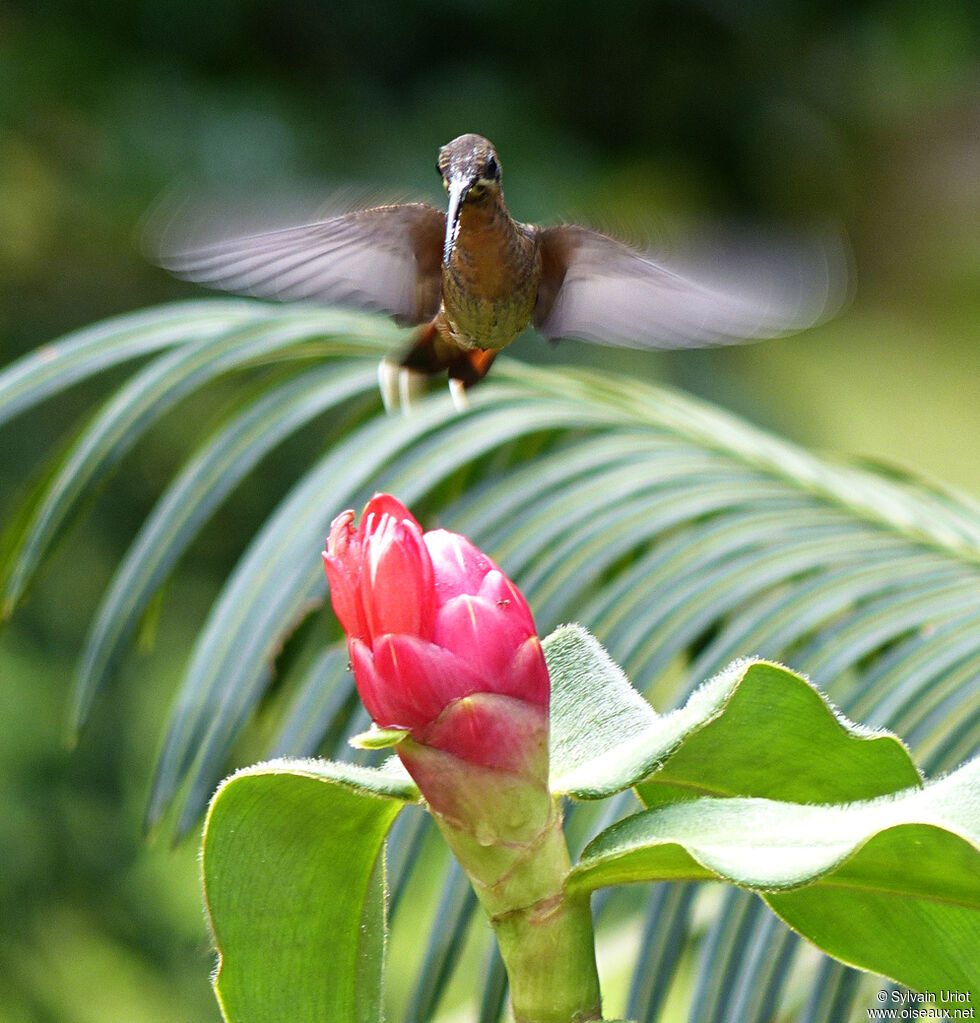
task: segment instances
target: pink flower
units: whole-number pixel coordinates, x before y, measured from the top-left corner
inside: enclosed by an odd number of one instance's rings
[[[546,784],[550,681],[532,615],[521,593],[489,558],[460,535],[444,530],[424,531],[404,506],[388,494],[378,494],[366,505],[358,528],[352,511],[345,511],[333,521],[324,559],[334,609],[347,635],[351,661],[359,694],[377,726],[409,730],[412,736],[396,749],[431,804],[457,819],[471,812],[458,804],[464,796],[430,792],[434,775],[454,774],[463,763]],[[449,756],[435,763],[425,750]]]

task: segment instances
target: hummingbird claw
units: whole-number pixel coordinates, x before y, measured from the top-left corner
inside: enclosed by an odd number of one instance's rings
[[[451,399],[455,410],[459,413],[466,412],[469,408],[469,403],[465,387],[463,381],[457,378],[450,377],[448,385]]]
[[[387,414],[393,414],[399,406],[399,379],[401,367],[387,359],[382,359],[378,366],[378,384],[384,408]]]
[[[426,390],[428,375],[401,365],[398,369],[398,395],[403,415],[410,415],[414,403]]]
[[[378,373],[379,388],[385,411],[389,414],[393,414],[400,409],[404,415],[409,415],[416,399],[425,391],[427,375],[386,359],[379,362]]]
[[[393,414],[399,410],[406,416],[411,414],[413,405],[425,391],[429,375],[383,358],[378,364],[378,382],[383,405],[387,414]],[[449,391],[454,409],[460,413],[469,410],[469,403],[463,381],[457,378],[449,378]]]

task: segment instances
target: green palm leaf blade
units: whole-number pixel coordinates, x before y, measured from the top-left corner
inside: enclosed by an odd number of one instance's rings
[[[349,678],[345,674],[345,666],[349,657],[345,642],[339,642],[324,649],[305,674],[293,698],[284,709],[281,722],[265,754],[271,758],[286,756],[313,756],[320,748],[328,732],[335,727],[345,729],[345,736],[358,733],[349,723],[359,705]],[[333,758],[342,759],[335,749]]]
[[[765,655],[771,651],[792,649],[799,641],[852,608],[881,595],[912,584],[923,587],[948,581],[957,575],[959,567],[938,555],[930,557],[915,549],[903,549],[824,571],[797,580],[794,586],[777,588],[749,602],[727,620],[717,635],[698,656],[691,668],[693,678],[712,674],[746,649]],[[856,717],[866,717],[858,704],[850,708]]]
[[[702,951],[702,967],[699,971],[692,1001],[691,1019],[716,1021],[724,1018],[725,1007],[737,982],[737,974],[732,970],[707,969],[708,963],[715,964],[737,956],[742,961],[741,953],[750,938],[753,929],[764,912],[758,899],[747,898],[745,894],[732,889],[725,892],[720,910],[705,938]]]
[[[746,964],[739,979],[732,1005],[737,1017],[746,1021],[772,1019],[780,993],[788,978],[798,947],[797,936],[780,925],[775,917],[767,915],[753,933],[746,957]]]
[[[554,466],[548,489],[543,491],[538,480],[527,480],[530,500],[513,508],[510,513],[521,517],[519,529],[507,524],[507,518],[486,524],[494,531],[486,538],[500,548],[501,556],[519,564],[530,566],[531,572],[539,574],[538,560],[573,530],[591,527],[599,514],[617,509],[641,496],[651,502],[666,489],[684,491],[684,481],[690,482],[719,470],[718,461],[705,453],[664,450],[664,443],[654,438],[618,432],[588,452],[590,457],[569,459],[565,451],[543,460],[542,471]],[[503,495],[525,492],[512,482]],[[477,521],[467,526],[474,531],[483,533],[483,523]]]
[[[834,1023],[845,1015],[857,992],[860,976],[857,972],[833,960],[825,959],[820,966],[811,995],[801,1015],[801,1023]]]
[[[557,521],[557,516],[547,514],[550,500],[560,501],[564,488],[589,484],[595,474],[643,465],[647,471],[652,471],[648,455],[658,454],[676,469],[670,446],[656,431],[624,428],[592,436],[590,444],[584,445],[569,437],[555,448],[538,451],[530,463],[526,461],[509,467],[503,473],[475,478],[469,488],[453,504],[454,525],[460,531],[484,537],[486,542],[498,549],[513,536],[537,535],[532,522]],[[577,516],[578,507],[566,505],[563,510]],[[661,480],[668,474],[660,473]]]
[[[390,885],[389,912],[394,916],[398,911],[403,897],[408,893],[412,878],[416,869],[424,865],[423,848],[436,828],[429,814],[420,812],[414,814],[410,813],[401,815],[393,828],[389,844],[389,869]]]
[[[965,757],[955,752],[955,744],[967,741],[975,747],[977,743],[977,722],[980,715],[980,696],[975,683],[980,674],[980,656],[975,655],[957,666],[955,670],[944,674],[942,679],[924,679],[921,686],[928,692],[947,690],[935,706],[922,706],[922,714],[909,729],[909,733],[928,751],[927,762],[936,769],[943,769],[961,762]],[[959,721],[959,726],[951,731],[947,730],[949,721]]]
[[[484,987],[480,1003],[480,1013],[477,1023],[497,1023],[503,1016],[509,990],[505,968],[495,943],[491,943],[484,972]]]
[[[731,495],[729,486],[700,487],[692,494],[672,480],[670,485],[650,494],[640,494],[598,511],[576,530],[564,536],[549,549],[543,549],[534,563],[533,578],[542,580],[541,600],[546,603],[553,601],[579,582],[585,573],[594,572],[626,555],[639,544],[646,544],[693,517],[708,516],[730,507]],[[662,558],[672,546],[670,540],[660,542]],[[785,516],[790,509],[784,506],[778,514]],[[807,510],[801,507],[798,512],[805,515]]]
[[[879,696],[873,712],[867,715],[870,724],[876,720],[886,720],[903,733],[912,729],[946,697],[962,689],[964,680],[975,677],[980,667],[977,662],[972,617],[968,616],[963,620],[947,621],[940,625],[926,655],[913,638],[901,644],[886,670],[869,671],[868,685]]]
[[[748,1021],[774,1018],[771,1008],[777,1001],[798,948],[796,936],[791,933],[756,900],[747,899],[740,893],[731,892],[721,918],[730,919],[732,924],[727,933],[713,928],[705,944],[705,961],[734,953],[736,945],[740,947],[740,969],[712,976],[706,973],[699,976],[699,986],[693,999],[702,1019],[721,1022],[733,1019]]]
[[[639,1021],[651,1020],[657,1017],[668,995],[669,985],[685,947],[685,923],[697,890],[696,886],[687,884],[660,884],[652,893],[640,945],[640,956],[634,970],[627,1002],[626,1016]],[[671,926],[663,926],[667,920]]]
[[[416,985],[405,1017],[406,1023],[426,1023],[434,1017],[458,957],[458,952],[477,910],[476,898],[469,880],[456,864],[451,864],[444,876],[441,896],[417,978]]]
[[[821,569],[843,557],[856,557],[874,552],[873,540],[864,546],[859,542],[845,543],[842,538],[834,536],[799,542],[794,539],[784,542],[775,534],[768,548],[721,555],[708,561],[701,559],[696,571],[679,574],[676,561],[670,568],[671,582],[656,593],[667,589],[665,606],[670,610],[629,633],[626,658],[643,677],[657,677],[677,654],[688,648],[713,623],[722,619],[762,586],[790,585],[800,574]],[[621,616],[654,593],[652,586],[642,586],[628,607],[621,609]]]
[[[98,610],[84,649],[76,679],[71,727],[76,728],[85,720],[95,697],[153,595],[202,527],[232,490],[274,446],[306,422],[334,406],[375,387],[375,373],[359,363],[351,367],[340,363],[317,367],[266,392],[210,438],[202,449],[190,460],[159,501],[117,571]]]
[[[120,363],[194,340],[226,332],[239,324],[251,323],[271,313],[270,308],[258,302],[221,300],[198,300],[176,303],[114,318],[50,343],[16,361],[0,373],[0,424],[80,381]]]
[[[874,651],[899,640],[924,624],[966,614],[974,617],[980,607],[980,593],[973,578],[962,578],[921,587],[917,594],[900,593],[868,602],[855,611],[848,625],[834,630],[834,650],[828,650],[824,635],[813,636],[800,655],[810,670],[828,677],[835,677],[854,663]]]
[[[318,311],[293,310],[236,325],[225,332],[201,336],[154,360],[121,388],[70,448],[36,506],[5,575],[3,601],[7,614],[15,606],[30,578],[80,496],[109,472],[147,429],[183,397],[229,371],[271,359],[314,339],[321,330],[331,327],[348,335],[365,326],[363,318],[340,316],[339,321]]]

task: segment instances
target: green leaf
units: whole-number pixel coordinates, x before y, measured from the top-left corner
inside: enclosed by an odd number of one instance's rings
[[[689,732],[662,768],[635,788],[645,806],[694,798],[700,794],[720,796],[749,795],[795,802],[835,802],[870,798],[921,784],[921,776],[902,741],[893,734],[856,724],[839,714],[805,678],[776,663],[760,661],[737,662],[696,691],[679,713],[701,707],[709,717]]]
[[[346,399],[376,385],[374,370],[358,365],[331,364],[315,367],[265,392],[207,440],[164,493],[127,553],[99,608],[77,671],[71,727],[76,728],[85,720],[95,696],[152,597],[202,527],[233,488],[278,443],[309,420]]]
[[[367,750],[389,748],[397,745],[411,733],[408,729],[381,728],[372,723],[369,729],[350,738],[349,742],[354,748]]]
[[[322,761],[280,760],[245,769],[225,781],[214,796],[208,813],[203,842],[202,866],[207,908],[220,963],[213,982],[224,1016],[231,1023],[318,1023],[326,1019],[340,1023],[376,1023],[381,1017],[381,991],[385,938],[383,842],[404,801],[418,798],[413,783],[394,769],[380,770]]]
[[[652,743],[659,719],[653,709],[631,685],[622,670],[588,631],[577,625],[560,627],[545,638],[542,644],[551,680],[550,786],[554,792],[574,795],[579,798],[600,798],[628,788],[650,772],[658,756]]]
[[[700,799],[644,811],[607,829],[587,847],[572,874],[570,889],[590,891],[605,885],[654,880],[722,880],[757,891],[786,922],[825,951],[847,963],[882,974],[921,991],[958,990],[980,1000],[980,981],[975,968],[980,959],[980,758],[942,779],[892,796],[842,805],[804,805],[759,799]]]
[[[696,798],[700,796],[755,796],[797,802],[832,802],[869,798],[920,784],[920,776],[905,747],[895,736],[856,725],[834,711],[819,692],[801,676],[780,665],[762,661],[739,661],[697,689],[684,706],[661,717],[630,685],[625,675],[593,637],[577,625],[558,629],[543,642],[552,682],[552,789],[579,798],[600,798],[634,785],[645,806]]]
[[[67,452],[37,505],[3,577],[3,603],[7,613],[17,604],[31,576],[81,495],[107,474],[153,423],[185,396],[226,373],[278,357],[300,354],[318,327],[354,334],[364,319],[304,308],[274,310],[267,307],[263,315],[241,324],[239,315],[225,332],[204,331],[201,335],[162,355],[140,371],[104,406]]]
[[[236,324],[268,316],[271,307],[255,301],[199,299],[168,304],[110,319],[45,345],[8,366],[0,375],[0,424],[71,385],[119,363],[212,334],[225,332]]]
[[[463,870],[454,861],[443,881],[442,892],[431,928],[418,979],[405,1019],[406,1023],[427,1023],[435,1017],[440,998],[447,985],[457,954],[478,907],[473,887]]]

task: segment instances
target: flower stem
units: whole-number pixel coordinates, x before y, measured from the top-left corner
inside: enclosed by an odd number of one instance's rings
[[[567,894],[565,884],[571,865],[556,803],[546,825],[530,844],[484,846],[437,814],[436,820],[468,876],[492,924],[508,975],[515,1023],[584,1023],[601,1020],[600,992],[595,957],[593,924],[588,896]]]
[[[592,917],[586,896],[562,896],[550,906],[527,907],[493,923],[510,982],[512,1006],[517,1023],[582,1023],[601,1020],[600,995],[595,961]]]

